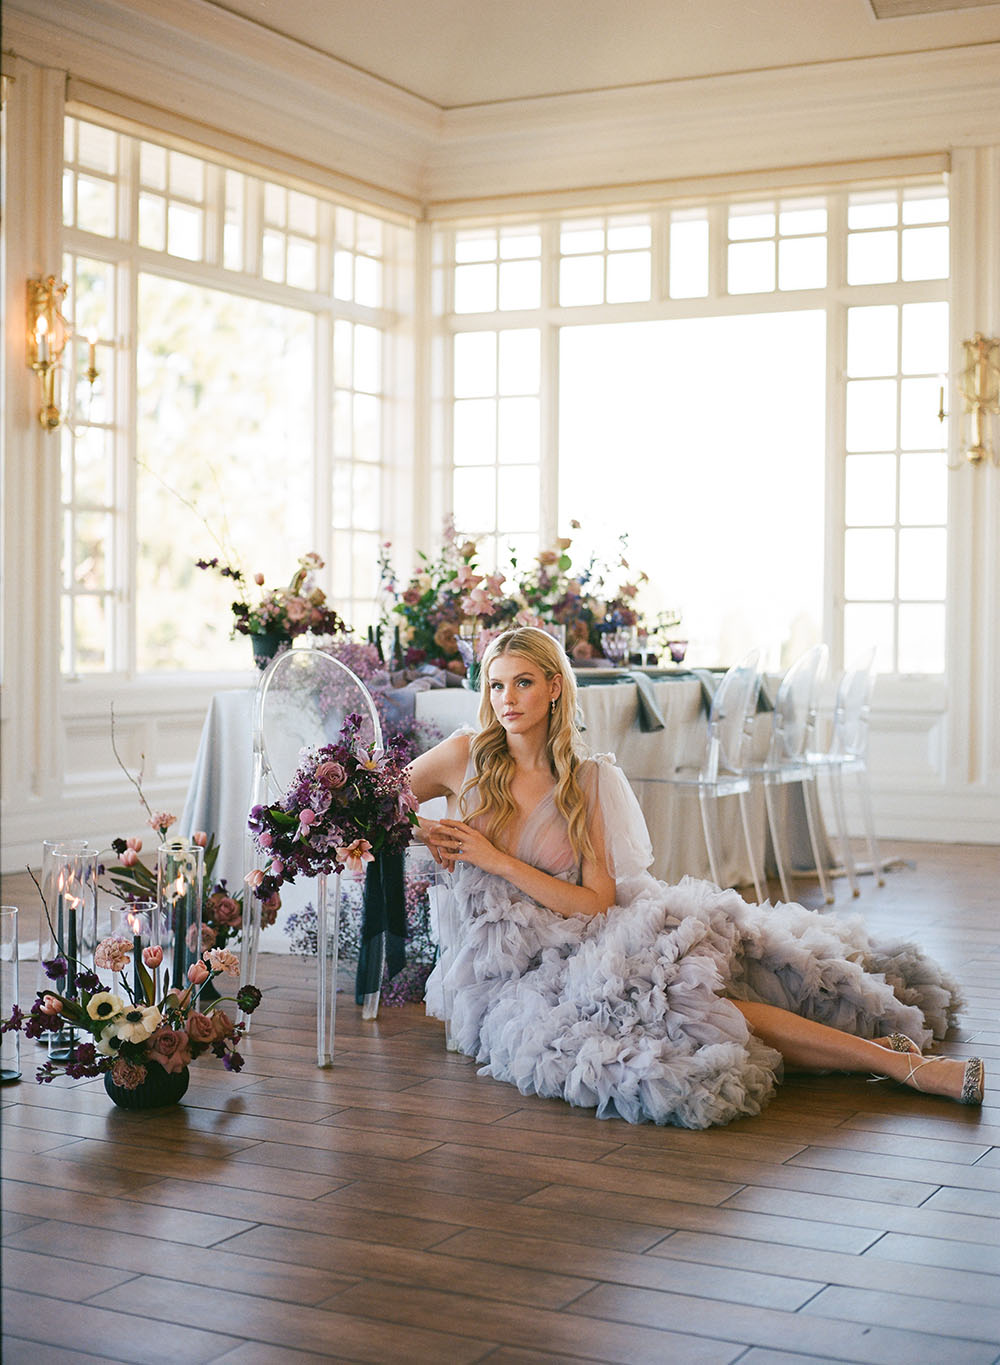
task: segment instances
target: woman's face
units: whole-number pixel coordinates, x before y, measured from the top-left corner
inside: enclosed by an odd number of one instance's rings
[[[525,735],[540,727],[547,730],[551,701],[561,693],[562,681],[558,676],[548,679],[538,666],[522,655],[507,653],[494,659],[490,665],[488,685],[491,704],[498,721],[509,734]]]

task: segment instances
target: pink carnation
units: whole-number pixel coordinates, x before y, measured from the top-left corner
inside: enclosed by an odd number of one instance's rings
[[[133,945],[130,940],[120,937],[110,937],[101,941],[95,949],[94,962],[96,967],[109,970],[116,973],[124,970],[130,960],[133,949]]]
[[[132,1090],[137,1088],[146,1079],[147,1071],[146,1067],[142,1065],[134,1065],[119,1055],[111,1070],[111,1077],[113,1082],[122,1088]]]
[[[177,819],[175,815],[165,812],[154,812],[150,817],[148,821],[149,826],[155,830],[161,832],[167,829],[175,823]]]
[[[240,970],[238,957],[233,953],[224,949],[213,949],[203,954],[212,971],[238,976]]]

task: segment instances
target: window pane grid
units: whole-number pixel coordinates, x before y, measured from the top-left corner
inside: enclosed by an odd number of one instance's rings
[[[558,300],[561,308],[606,303],[635,303],[648,301],[652,296],[653,248],[653,218],[649,212],[596,218],[564,219],[559,225]]]
[[[297,555],[326,544],[324,586],[346,619],[368,620],[375,600],[378,542],[384,536],[382,484],[387,348],[395,320],[384,312],[383,297],[409,231],[301,190],[72,117],[65,124],[64,213],[68,252],[64,266],[77,333],[67,348],[69,420],[62,434],[62,664],[66,672],[246,666],[246,641],[229,644],[231,586],[194,571],[194,556],[217,553],[202,525],[165,538],[159,532],[191,515],[217,530],[234,523],[233,555],[249,577],[263,569],[268,587],[287,581]],[[331,329],[345,306],[350,316],[346,379],[318,376],[320,321]],[[115,390],[122,337],[135,338],[139,382],[136,432],[123,427],[126,411]],[[109,186],[108,260],[100,260],[92,183]],[[314,428],[316,379],[334,394],[334,432]],[[351,288],[346,306],[332,295],[337,249],[349,257]],[[316,505],[315,489],[333,488],[334,515],[313,522],[301,510]],[[197,286],[171,266],[174,259],[196,261],[208,271]],[[100,376],[92,389],[86,378],[90,334]],[[268,490],[276,457],[286,473]],[[227,292],[227,277],[242,276],[239,293]],[[347,447],[335,460],[334,433]],[[245,509],[268,524],[252,528]]]

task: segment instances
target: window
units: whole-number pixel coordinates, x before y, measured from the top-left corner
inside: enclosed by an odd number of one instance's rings
[[[412,256],[410,228],[196,154],[71,116],[65,122],[63,203],[69,306],[76,323],[72,418],[62,434],[63,570],[62,667],[66,674],[245,667],[248,651],[228,640],[232,584],[195,570],[195,558],[218,556],[277,585],[292,576],[299,555],[315,548],[328,561],[325,586],[345,619],[364,628],[372,614],[377,585],[377,546],[383,531],[387,372],[401,369],[399,320],[386,304]],[[95,344],[99,379],[87,384],[88,336]]]
[[[834,625],[834,651],[848,661],[874,643],[883,672],[943,672],[947,521],[945,425],[937,418],[948,361],[948,197],[937,179],[922,183],[669,205],[628,213],[561,215],[513,229],[491,223],[441,227],[435,235],[432,297],[446,344],[437,382],[445,396],[440,445],[450,455],[452,504],[459,532],[486,536],[499,563],[509,542],[522,562],[576,518],[585,523],[576,545],[609,546],[624,529],[631,533],[634,563],[651,575],[645,603],[653,611],[681,606],[695,658],[710,664],[733,658],[741,646],[764,645],[767,666],[778,668]],[[508,231],[530,241],[531,287],[518,296],[518,319],[506,321],[502,271],[513,257],[505,242]],[[532,361],[518,389],[505,388],[505,357],[529,348]],[[691,569],[706,543],[713,552]]]

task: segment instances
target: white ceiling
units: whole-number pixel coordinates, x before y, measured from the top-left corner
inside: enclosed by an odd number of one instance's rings
[[[971,45],[1000,41],[1000,4],[982,0],[284,0],[206,0],[209,4],[345,63],[443,109],[708,76]]]

